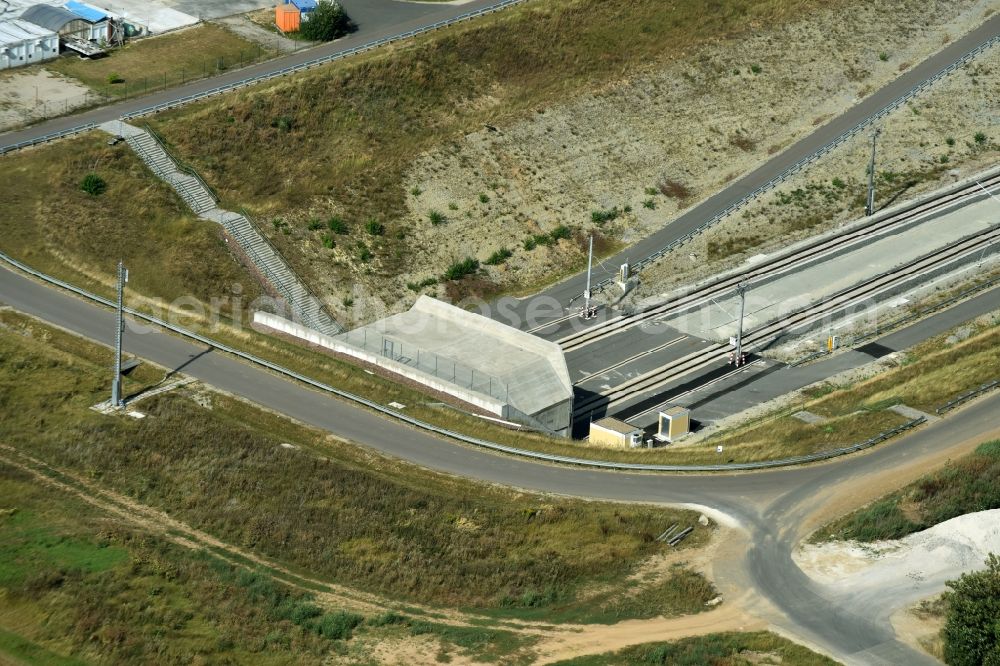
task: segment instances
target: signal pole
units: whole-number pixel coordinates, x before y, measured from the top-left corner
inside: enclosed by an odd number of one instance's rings
[[[738,367],[743,364],[742,342],[743,330],[743,323],[745,311],[746,292],[748,289],[748,283],[744,281],[737,285],[737,292],[740,297],[740,310],[733,362]]]
[[[124,285],[128,278],[128,274],[123,262],[119,261],[118,265],[116,326],[114,368],[111,404],[112,408],[118,408],[124,406],[124,401],[121,395],[122,344],[124,328],[123,311],[123,295]]]
[[[882,128],[876,128],[872,136],[872,145],[870,162],[869,167],[868,192],[865,211],[866,216],[870,216],[874,213],[875,193],[875,169],[876,147],[876,142]]]

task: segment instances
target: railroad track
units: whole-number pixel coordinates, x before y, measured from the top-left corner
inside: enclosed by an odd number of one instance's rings
[[[984,251],[1000,240],[1000,224],[968,236],[879,275],[874,276],[794,311],[745,334],[743,338],[743,348],[748,351],[764,346],[783,336],[798,330],[895,287],[906,283],[912,278],[946,265],[958,259]],[[603,392],[589,397],[574,405],[573,422],[589,416],[596,410],[613,407],[635,396],[674,382],[685,376],[726,362],[729,346],[721,343],[710,343],[707,347],[697,350]]]
[[[737,273],[724,277],[634,314],[617,316],[583,331],[575,332],[558,340],[564,351],[569,352],[611,336],[621,331],[658,317],[680,313],[731,293],[740,282],[779,275],[828,254],[836,252],[881,234],[887,233],[920,217],[932,214],[967,199],[992,195],[991,190],[1000,185],[1000,171],[977,181],[972,181],[935,197],[920,201],[873,220],[869,223],[840,235],[818,240],[791,254],[775,256]],[[532,329],[537,331],[567,320],[575,315],[569,315]]]

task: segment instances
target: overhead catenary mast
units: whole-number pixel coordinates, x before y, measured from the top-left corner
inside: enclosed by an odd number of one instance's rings
[[[111,403],[112,408],[118,408],[124,406],[124,401],[121,395],[122,357],[122,350],[124,326],[123,311],[123,295],[124,285],[128,278],[128,272],[121,260],[118,264],[117,297],[116,326],[114,364],[114,372]]]
[[[875,169],[876,147],[877,140],[882,128],[876,128],[872,136],[872,141],[871,154],[868,172],[868,189],[865,212],[866,216],[873,216],[875,205]]]
[[[591,279],[593,251],[593,234],[589,239],[588,263],[586,288],[584,294],[584,306],[580,316],[584,319],[590,319],[596,315],[596,307],[592,307],[591,302]]]

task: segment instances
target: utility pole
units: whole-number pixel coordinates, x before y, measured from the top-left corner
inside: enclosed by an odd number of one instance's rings
[[[591,276],[592,268],[593,246],[593,236],[591,235],[589,240],[588,263],[586,289],[583,295],[585,300],[584,307],[581,316],[584,319],[590,319],[596,315],[596,308],[592,308],[591,303]]]
[[[743,333],[743,323],[745,311],[746,293],[749,285],[745,280],[737,285],[737,292],[740,297],[740,312],[738,322],[738,328],[735,340],[735,349],[733,359],[734,366],[740,367],[743,363],[742,341]]]
[[[877,140],[882,128],[876,128],[872,136],[872,144],[868,178],[868,191],[865,210],[866,216],[870,216],[874,214],[875,192],[875,169],[876,147]]]
[[[118,265],[116,330],[115,343],[114,372],[111,403],[112,408],[118,408],[124,406],[124,402],[121,392],[122,348],[124,327],[123,312],[123,295],[124,285],[128,278],[128,274],[123,262],[119,261]]]

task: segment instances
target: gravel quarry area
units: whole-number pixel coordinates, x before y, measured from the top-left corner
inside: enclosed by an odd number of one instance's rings
[[[488,127],[422,156],[413,167],[407,182],[409,215],[414,260],[391,288],[437,274],[456,257],[473,253],[481,259],[504,247],[514,252],[504,265],[489,268],[489,278],[505,287],[532,285],[584,261],[585,248],[569,240],[531,250],[523,248],[524,238],[562,225],[629,243],[666,224],[678,213],[786,147],[982,21],[992,12],[991,2],[872,2],[825,10],[777,29],[760,25],[754,36],[737,44],[723,42],[687,55],[682,62],[623,74],[624,81],[571,102],[540,109],[532,118],[508,127]],[[993,57],[975,77],[984,78],[980,94],[957,97],[956,92],[973,91],[970,74],[954,76],[938,104],[952,103],[943,117],[928,113],[935,123],[949,122],[956,137],[970,140],[974,128],[989,128],[997,108],[988,106],[996,76]],[[705,252],[693,246],[649,274],[645,296],[660,288],[663,275],[687,280],[690,265],[705,268]],[[918,131],[892,140],[915,151],[912,160],[921,163]],[[433,226],[428,221],[428,210],[449,211],[449,226]],[[603,222],[594,219],[594,211],[609,213]],[[860,181],[864,172],[864,159],[856,170]],[[489,106],[490,98],[473,102]]]
[[[803,545],[793,553],[794,562],[814,581],[822,585],[829,596],[843,600],[849,599],[859,607],[880,608],[886,618],[893,612],[918,600],[942,592],[946,581],[956,579],[963,573],[985,568],[985,561],[989,553],[1000,553],[1000,509],[962,515],[899,540],[863,544],[855,542],[830,542]]]

